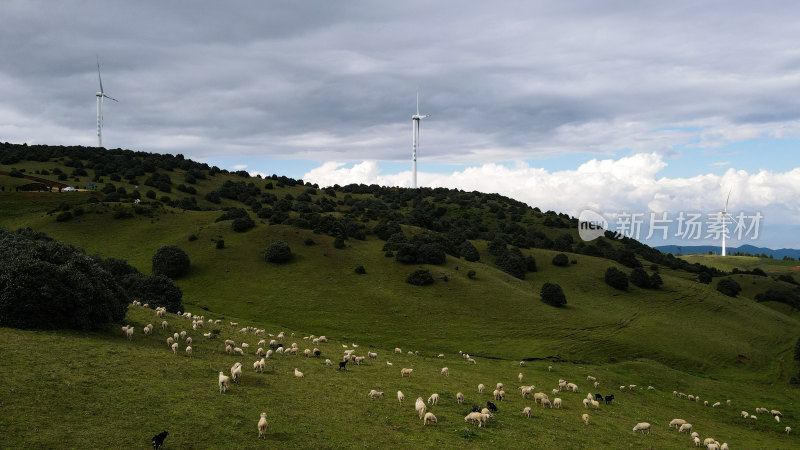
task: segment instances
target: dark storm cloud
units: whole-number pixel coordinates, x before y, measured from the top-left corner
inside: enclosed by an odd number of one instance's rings
[[[609,152],[623,148],[668,153],[687,142],[712,138],[708,145],[754,136],[737,128],[754,126],[760,134],[776,126],[795,134],[799,112],[800,52],[796,52],[798,7],[790,2],[572,2],[554,5],[549,2],[238,2],[6,1],[0,7],[5,24],[0,31],[0,140],[91,145],[94,141],[95,54],[100,54],[105,91],[121,101],[105,103],[104,143],[108,146],[183,153],[196,157],[251,155],[347,160],[408,158],[415,89],[421,89],[421,109],[433,116],[422,124],[426,157],[453,162],[527,158],[557,152]],[[663,133],[666,127],[696,132]]]

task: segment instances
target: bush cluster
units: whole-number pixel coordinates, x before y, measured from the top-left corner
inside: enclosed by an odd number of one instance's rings
[[[265,261],[279,264],[289,262],[292,258],[292,253],[289,245],[285,242],[281,240],[277,240],[268,245],[264,253],[264,257]]]
[[[189,257],[180,247],[172,245],[159,248],[152,259],[152,271],[153,275],[163,275],[173,279],[179,278],[187,274],[190,268],[190,261]]]

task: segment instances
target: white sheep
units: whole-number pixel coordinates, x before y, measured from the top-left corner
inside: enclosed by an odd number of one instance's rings
[[[185,341],[187,345],[190,345],[193,341],[191,337],[186,337]]]
[[[233,354],[241,356],[245,355],[243,349],[238,347],[234,347],[232,351],[233,351]]]
[[[422,397],[418,397],[415,403],[415,409],[418,413],[420,420],[422,420],[426,411],[426,406],[424,401]]]
[[[505,400],[505,392],[504,390],[500,390],[497,394],[496,400],[503,401]]]
[[[707,401],[705,401],[703,402],[704,406],[709,406],[709,402]]]
[[[221,371],[220,371],[218,376],[219,392],[222,393],[227,391],[229,382],[230,382],[230,378],[227,376]]]
[[[698,433],[695,431],[693,431],[690,436],[691,436],[692,438],[699,437],[699,433]]]
[[[126,335],[128,340],[131,340],[134,332],[134,327],[128,327],[126,330]]]
[[[262,412],[257,427],[259,435],[259,438],[262,438],[262,436],[265,440],[266,438],[267,424],[268,425],[265,412]]]
[[[397,397],[400,404],[402,405],[403,402],[405,398],[404,393],[403,395],[402,391],[398,390],[397,393]]]
[[[397,354],[401,354],[402,352],[402,350],[401,349],[396,347],[394,350],[394,353]]]
[[[462,392],[458,392],[456,398],[457,396],[457,400],[458,404],[463,404],[464,400],[464,396]]]
[[[540,403],[542,399],[549,399],[549,397],[545,394],[541,392],[537,392],[539,393],[534,393],[534,397],[535,403]]]
[[[427,403],[436,406],[439,400],[439,396],[438,393],[434,393],[427,399]]]
[[[781,416],[776,416],[778,415],[774,416],[774,418],[778,424],[779,422],[780,424]]]
[[[300,378],[304,378],[304,374],[296,368],[295,367],[294,372],[295,377]]]
[[[622,391],[624,392],[626,390],[626,386],[622,385],[624,386],[620,386],[619,388],[621,392]]]
[[[231,379],[234,383],[238,384],[241,378],[242,374],[242,365],[240,362],[236,362],[231,368],[230,370],[231,374]]]
[[[187,354],[187,356],[191,356],[192,354],[192,348],[191,346],[187,346],[185,350],[185,351]]]
[[[179,335],[181,339],[184,339],[185,338],[187,334],[186,331],[184,331],[182,330]]]
[[[695,436],[693,439],[696,446],[697,447],[699,447],[701,443],[701,442],[699,437]]]
[[[711,406],[714,408],[720,407],[721,405],[721,403],[720,402],[716,402]]]
[[[552,409],[553,407],[549,399],[542,399],[541,402],[541,404],[543,408],[547,407]]]
[[[548,366],[548,371],[552,371],[553,367],[552,366]]]
[[[568,383],[567,385],[567,389],[571,390],[573,393],[577,393],[579,389],[577,385],[573,383]]]
[[[525,367],[526,365],[525,361],[520,361],[519,364],[520,367]]]
[[[393,363],[392,363],[388,361],[386,361],[386,365],[391,367],[392,365],[393,367]]]
[[[595,381],[593,384],[593,385],[596,389],[600,384],[600,382]]]
[[[310,357],[311,353],[311,349],[304,349],[304,356],[309,357]]]
[[[774,416],[778,416],[782,417],[782,413],[778,410],[770,410],[770,414]]]
[[[729,399],[726,400],[726,404],[729,408],[731,405],[731,400]]]
[[[654,387],[650,385],[650,386],[647,387],[647,390],[650,391],[655,391],[655,388]]]
[[[326,359],[325,361],[325,365],[328,366],[332,366],[332,361],[330,359]]]
[[[785,429],[785,431],[787,435],[792,431],[791,427],[787,426]]]
[[[368,352],[368,357],[372,359],[377,359],[377,353],[373,352]]]
[[[498,382],[496,386],[496,389],[499,390],[503,390],[504,388],[504,384],[500,382]]]
[[[207,338],[210,338],[212,334],[211,332],[207,333],[203,333],[203,336]]]
[[[590,399],[584,398],[582,402],[585,408],[588,409],[591,402],[591,400]]]
[[[527,395],[530,395],[535,388],[535,386],[521,386],[520,388],[522,397],[527,399]]]
[[[168,322],[165,320],[161,322],[161,324],[162,330],[166,330],[168,327]]]
[[[476,360],[472,358],[468,358],[467,361],[468,363],[473,364],[477,364]]]
[[[166,341],[168,346],[171,347],[174,342],[174,339],[172,337],[168,337]]]
[[[560,389],[553,389],[552,391],[552,395],[558,395],[560,391],[558,390]]]
[[[148,335],[151,333],[152,329],[152,325],[150,324],[149,324],[143,328],[143,331],[144,335]]]
[[[173,351],[174,354],[177,355],[177,351],[179,347],[179,344],[176,342],[174,342],[171,347]]]
[[[750,416],[750,419],[753,420],[757,420],[757,416],[754,414]]]
[[[589,414],[584,413],[583,415],[582,413],[582,420],[584,421],[585,425],[587,425],[589,424],[589,420],[590,418]]]
[[[557,409],[560,409],[562,405],[562,399],[560,398],[554,398],[553,403],[553,407]]]
[[[685,424],[680,425],[679,432],[682,433],[686,432],[687,433],[691,433],[693,426],[692,428],[692,424],[688,423],[683,423]]]
[[[629,389],[631,390],[635,390],[637,387],[637,385],[631,384],[630,386],[629,384]]]
[[[402,368],[401,371],[401,377],[403,377],[407,375],[410,377],[412,372],[413,372],[413,369],[409,368]]]
[[[676,419],[671,420],[669,424],[669,427],[675,427],[676,429],[680,426],[686,423],[686,421],[685,420],[676,418]]]
[[[646,430],[648,435],[650,434],[650,429],[651,425],[649,423],[645,422],[640,422],[642,423],[637,423],[633,429],[634,433],[638,431],[644,433]]]
[[[523,409],[522,414],[529,418],[531,417],[531,407],[528,406]]]
[[[384,392],[380,392],[376,390],[372,389],[368,394],[368,397],[374,399],[379,398],[377,399],[383,398]]]
[[[520,372],[518,375],[518,381],[521,383],[523,379],[523,374]]]
[[[447,367],[443,367],[441,370],[441,375],[449,376],[449,368]]]
[[[257,344],[257,346],[262,347],[266,345],[266,341],[264,339],[260,340]]]
[[[480,424],[482,421],[482,414],[479,412],[470,412],[466,417],[465,415],[464,421],[465,423],[470,422],[474,423],[478,422],[480,428]]]
[[[720,446],[720,450],[729,450],[728,444],[726,442],[724,443]]]
[[[427,425],[428,422],[433,423],[435,423],[434,424],[438,422],[436,416],[432,413],[431,412],[427,412],[424,416],[424,420],[423,425]]]
[[[443,354],[438,354],[437,357],[441,359],[444,359],[445,357],[445,355]]]
[[[484,383],[483,385],[482,383],[478,385],[478,388],[479,394],[482,394],[485,388]]]
[[[600,406],[599,402],[595,400],[591,400],[591,402],[590,402],[593,408],[598,409],[600,408]]]
[[[589,375],[588,377],[587,375],[587,381],[594,382],[596,381],[596,378],[593,376]]]

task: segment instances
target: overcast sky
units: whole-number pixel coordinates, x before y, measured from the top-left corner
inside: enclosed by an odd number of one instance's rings
[[[528,1],[511,2],[151,1],[1,1],[0,8],[0,141],[95,146],[96,55],[100,57],[105,92],[120,102],[104,102],[104,147],[182,154],[227,168],[288,175],[323,184],[359,182],[410,186],[411,121],[417,88],[420,92],[421,112],[432,116],[422,121],[419,157],[420,184],[500,192],[533,205],[577,215],[586,206],[614,215],[626,211],[716,211],[731,188],[731,209],[763,212],[767,226],[758,244],[800,247],[800,34],[800,2]]]

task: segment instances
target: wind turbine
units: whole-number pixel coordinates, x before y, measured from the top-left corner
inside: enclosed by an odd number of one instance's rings
[[[727,233],[726,224],[726,217],[730,217],[732,221],[736,222],[733,217],[728,214],[727,209],[732,189],[732,187],[727,197],[724,209],[720,214],[722,225],[722,239],[721,256],[726,256],[726,231]]]
[[[119,101],[109,96],[104,92],[100,73],[99,56],[97,56],[97,62],[98,76],[100,91],[96,93],[97,101],[97,129],[98,147],[102,147],[102,130],[103,122],[102,109],[103,99],[108,98],[113,101],[118,102]]]
[[[412,150],[413,172],[412,188],[417,189],[417,152],[419,136],[419,128],[421,119],[430,117],[430,114],[420,115],[419,110],[419,94],[417,90],[416,103],[416,114],[412,116]]]

